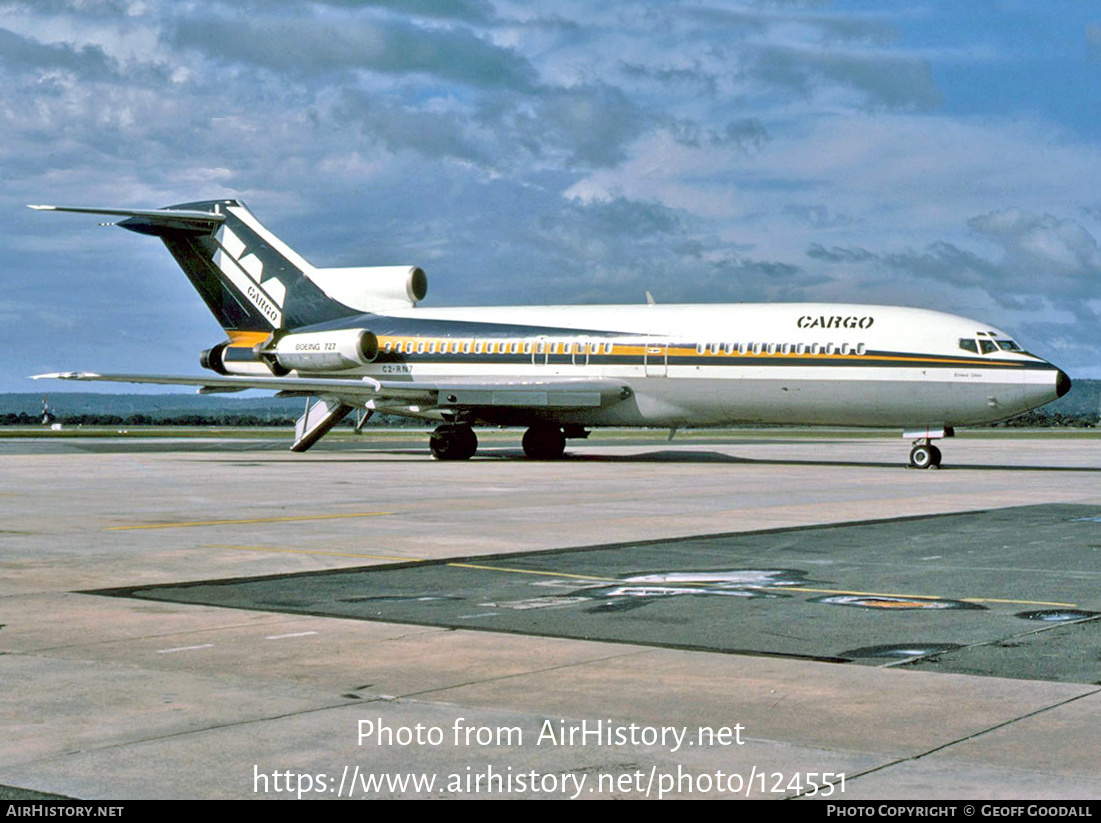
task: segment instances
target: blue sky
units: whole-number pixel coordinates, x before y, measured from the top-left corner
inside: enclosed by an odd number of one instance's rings
[[[94,216],[31,213],[26,203],[148,207],[219,197],[242,198],[268,227],[317,266],[420,264],[430,275],[427,305],[641,303],[648,289],[660,302],[833,301],[902,304],[940,309],[989,321],[1076,376],[1101,378],[1101,12],[1089,3],[722,2],[431,0],[213,2],[208,0],[18,0],[0,3],[0,296],[0,391],[41,391],[26,375],[64,369],[196,373],[198,352],[223,339],[219,329],[158,241],[98,225]]]

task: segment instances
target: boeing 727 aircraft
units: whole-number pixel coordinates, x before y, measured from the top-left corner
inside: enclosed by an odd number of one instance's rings
[[[238,199],[193,202],[154,210],[42,206],[30,208],[117,216],[123,229],[160,237],[222,326],[228,338],[200,354],[206,377],[69,372],[38,376],[62,379],[193,385],[203,393],[261,388],[307,398],[291,450],[306,451],[354,408],[439,422],[429,441],[437,459],[469,459],[478,450],[474,425],[523,426],[523,452],[536,459],[560,458],[568,438],[586,437],[591,427],[616,426],[677,428],[750,423],[902,428],[913,444],[909,463],[918,469],[939,466],[942,454],[932,441],[953,434],[953,427],[998,421],[1048,403],[1070,390],[1069,377],[986,323],[928,310],[870,305],[776,304],[416,308],[428,289],[424,272],[416,267],[315,268],[268,231]]]

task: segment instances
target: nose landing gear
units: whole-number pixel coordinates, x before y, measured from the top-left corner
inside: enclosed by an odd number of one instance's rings
[[[941,451],[935,446],[929,443],[918,443],[913,446],[910,453],[909,461],[911,466],[918,469],[939,468],[942,458]]]
[[[921,429],[903,431],[903,437],[914,441],[909,458],[909,465],[914,468],[923,469],[940,468],[942,458],[941,451],[931,442],[935,439],[955,436],[953,426],[946,425],[942,427],[928,427]]]

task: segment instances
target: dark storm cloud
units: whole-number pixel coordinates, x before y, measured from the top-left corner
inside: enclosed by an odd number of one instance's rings
[[[827,206],[820,204],[811,205],[795,204],[789,204],[784,206],[782,210],[783,214],[797,219],[816,229],[835,228],[849,225],[854,221],[845,215],[833,213]]]
[[[173,45],[196,49],[223,63],[255,65],[272,70],[305,76],[336,70],[367,70],[384,74],[401,75],[419,73],[475,87],[529,89],[537,77],[531,63],[513,51],[496,46],[465,28],[425,28],[403,20],[354,17],[338,18],[318,15],[282,17],[238,15],[186,18],[175,20],[166,36]]]
[[[492,20],[496,15],[493,5],[487,0],[448,0],[444,2],[437,0],[314,0],[315,4],[332,7],[349,9],[372,8],[382,9],[400,15],[441,19],[460,20],[470,22],[486,22]],[[301,0],[284,0],[283,4],[295,7],[302,6]],[[270,7],[270,0],[255,5],[259,7]]]
[[[1003,276],[997,265],[951,243],[945,242],[935,242],[919,252],[913,250],[882,255],[880,259],[885,266],[895,270],[904,272],[923,280],[936,280],[959,286],[975,286],[998,293],[1000,289],[995,288]]]
[[[746,153],[757,153],[772,139],[762,121],[750,118],[729,122],[725,127],[716,130],[705,127],[694,121],[686,120],[671,120],[664,123],[664,127],[679,144],[695,148],[706,146],[726,146],[736,148]]]
[[[859,263],[871,261],[877,259],[873,253],[865,249],[857,247],[842,247],[834,246],[828,249],[820,244],[814,243],[808,249],[806,254],[813,259],[833,263]]]
[[[601,84],[568,88],[555,88],[542,90],[535,101],[537,116],[533,125],[538,131],[533,135],[546,142],[564,149],[569,153],[571,163],[595,166],[611,165],[624,158],[627,143],[642,132],[645,124],[642,112],[620,89]]]
[[[468,161],[484,166],[497,166],[503,158],[492,151],[485,134],[481,134],[465,113],[426,111],[404,107],[384,97],[350,90],[345,96],[338,116],[359,123],[365,138],[378,144],[394,153],[409,150],[431,159],[450,158]]]
[[[115,74],[115,66],[99,46],[88,46],[77,48],[68,44],[45,44],[27,38],[6,29],[0,29],[0,67],[6,70],[18,72],[38,70],[63,70],[78,73],[89,79],[101,79]]]
[[[706,275],[706,288],[695,298],[710,302],[781,301],[800,301],[808,299],[807,292],[809,288],[830,282],[831,278],[821,273],[810,271],[789,262],[760,260],[740,254],[731,254],[711,265]]]
[[[1047,278],[1056,278],[1056,285],[1069,296],[1089,297],[1101,295],[1101,251],[1094,236],[1077,221],[1036,214],[1022,209],[1007,209],[972,218],[967,225],[978,234],[1001,245],[1004,253],[1003,265],[1021,281],[1018,285],[1023,288],[1040,272]]]
[[[516,171],[534,164],[563,164],[572,168],[587,169],[611,165],[624,157],[629,143],[647,127],[648,119],[620,90],[600,84],[566,89],[541,87],[523,95],[510,92],[484,91],[471,107],[440,111],[403,104],[384,95],[357,90],[345,92],[338,116],[360,125],[364,138],[395,152],[410,150],[431,158],[451,158],[472,162],[486,169]]]
[[[809,13],[803,9],[821,9],[829,4],[772,3],[762,4],[755,8],[729,9],[708,8],[685,10],[684,14],[703,22],[714,31],[743,30],[747,32],[758,32],[781,26],[796,27],[813,34],[814,40],[821,43],[856,43],[881,45],[897,39],[897,29],[884,19],[871,16],[819,13]]]
[[[719,78],[716,73],[705,70],[698,64],[691,68],[668,66],[649,66],[642,63],[630,63],[624,62],[618,67],[624,76],[633,80],[641,80],[652,81],[663,86],[678,86],[691,89],[696,93],[712,97],[717,93]]]
[[[1000,253],[994,260],[953,243],[940,241],[928,245],[923,250],[876,254],[862,248],[826,248],[815,243],[807,251],[807,255],[822,262],[834,264],[862,264],[877,270],[904,274],[915,282],[938,282],[953,287],[974,288],[986,293],[993,302],[1007,309],[1038,312],[1044,303],[1072,313],[1082,322],[1095,325],[1100,318],[1087,302],[1101,298],[1101,253],[1092,234],[1076,221],[1035,214],[1024,210],[1010,209],[988,213],[968,220],[968,225],[979,238],[993,243]]]
[[[615,237],[633,242],[640,239],[655,239],[662,235],[679,235],[685,230],[683,223],[687,216],[658,203],[644,203],[620,197],[605,201],[586,203],[571,200],[566,209],[554,218],[545,218],[541,221],[543,226],[552,230],[568,225],[575,230],[582,229],[593,236]],[[664,237],[658,242],[667,242]]]
[[[927,109],[940,103],[940,95],[927,62],[907,56],[894,56],[883,54],[822,50],[779,45],[762,46],[745,49],[742,74],[745,79],[785,89],[807,98],[823,82],[835,83],[862,93],[870,104],[891,107]]]

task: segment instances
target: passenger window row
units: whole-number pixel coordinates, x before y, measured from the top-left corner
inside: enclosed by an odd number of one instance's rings
[[[384,340],[382,347],[383,354],[527,354],[554,355],[613,354],[616,344],[601,341],[489,340],[473,339],[457,340],[441,339]],[[697,354],[726,355],[794,355],[798,356],[839,355],[866,355],[866,344],[804,343],[727,342],[696,343]],[[960,340],[962,348],[966,342],[975,342]]]
[[[864,355],[867,351],[866,344],[860,343],[855,345],[847,343],[838,344],[830,343],[821,344],[817,343],[793,343],[731,342],[713,342],[709,343],[697,343],[696,350],[698,354],[729,355],[736,353],[742,355],[774,354],[803,356],[832,355]]]
[[[382,353],[415,354],[532,354],[533,350],[538,354],[594,354],[611,354],[613,350],[613,342],[572,341],[490,340],[471,339],[459,340],[449,339],[437,340],[411,339],[413,340],[387,340],[382,344]]]

